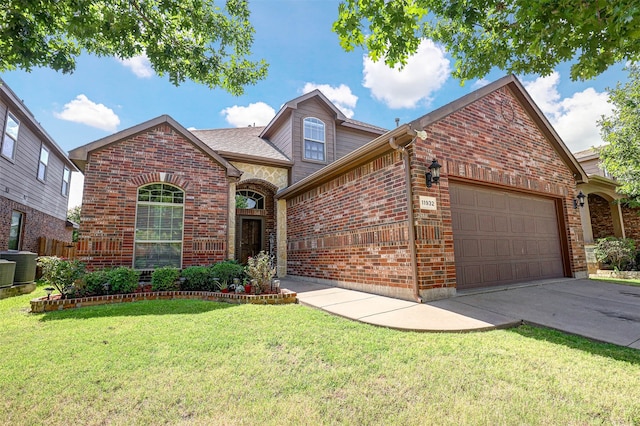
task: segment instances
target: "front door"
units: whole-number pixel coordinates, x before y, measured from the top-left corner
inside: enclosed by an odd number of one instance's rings
[[[239,235],[239,243],[240,251],[238,259],[243,264],[247,262],[248,257],[256,255],[262,250],[263,242],[263,219],[259,218],[240,218]]]

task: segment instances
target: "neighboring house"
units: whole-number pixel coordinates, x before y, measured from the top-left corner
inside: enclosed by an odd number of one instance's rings
[[[388,131],[348,119],[317,90],[286,103],[267,127],[188,131],[166,115],[71,151],[70,158],[86,174],[81,229],[81,254],[92,260],[92,267],[123,264],[146,270],[167,264],[183,267],[231,258],[243,259],[261,247],[277,255],[279,276],[286,274],[398,298],[428,300],[451,296],[458,290],[546,278],[587,276],[579,209],[574,208],[577,183],[587,183],[586,174],[517,79],[509,75],[412,122]],[[434,158],[442,165],[439,183],[427,184],[426,174]]]
[[[46,132],[16,94],[0,78],[0,127],[3,133],[0,142],[0,250],[20,250],[38,252],[38,237],[71,242],[73,227],[66,219],[71,178],[71,172],[77,171],[64,152]]]
[[[616,189],[618,185],[614,177],[609,174],[600,164],[598,148],[593,148],[573,154],[588,174],[589,181],[577,187],[586,195],[585,204],[582,210],[582,224],[589,268],[590,273],[597,269],[597,262],[593,254],[593,245],[596,239],[612,236],[624,238],[630,238],[640,241],[640,209],[629,207],[619,202],[625,198],[624,194],[618,193]]]
[[[79,250],[80,256],[91,260],[90,267],[129,265],[145,270],[166,265],[181,267],[213,263],[230,257],[245,262],[248,257],[264,249],[278,255],[280,275],[286,272],[285,202],[276,200],[275,193],[382,134],[385,130],[348,119],[317,90],[288,102],[266,127],[254,127],[189,131],[170,117],[162,116],[71,151],[70,158],[85,175]]]
[[[625,195],[615,191],[618,185],[614,177],[609,174],[600,164],[599,152],[596,147],[573,154],[588,174],[589,182],[578,187],[586,196],[584,210],[584,227],[585,243],[590,244],[596,239],[612,236],[633,238],[640,241],[640,210],[628,207],[618,201],[624,199]]]

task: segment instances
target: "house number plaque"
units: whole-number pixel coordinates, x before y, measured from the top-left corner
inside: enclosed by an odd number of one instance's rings
[[[437,210],[437,206],[436,197],[422,196],[419,197],[420,205],[420,209],[423,210]]]

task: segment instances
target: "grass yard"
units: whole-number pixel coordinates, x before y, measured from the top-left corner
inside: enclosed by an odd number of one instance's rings
[[[640,351],[590,342],[582,338],[530,327],[469,334],[432,334],[394,331],[353,322],[299,305],[273,306],[232,305],[190,300],[141,302],[35,315],[28,313],[30,299],[45,293],[40,287],[34,294],[0,301],[0,423],[8,425],[150,425],[173,424],[205,425],[218,424],[399,424],[414,425],[437,424],[534,424],[557,425],[610,424],[625,425],[640,424]]]
[[[639,286],[640,288],[640,280],[636,279],[626,279],[608,278],[604,278],[595,277],[589,279],[600,281],[611,282],[613,283],[626,285],[633,286]]]

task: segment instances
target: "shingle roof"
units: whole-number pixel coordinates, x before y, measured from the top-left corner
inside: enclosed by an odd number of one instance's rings
[[[200,130],[190,130],[194,135],[214,150],[224,156],[226,154],[236,154],[240,156],[257,157],[273,160],[290,162],[291,160],[267,140],[259,137],[264,127],[250,127]]]
[[[584,157],[598,156],[599,154],[599,147],[594,147],[596,148],[591,148],[577,152],[573,153],[574,157],[579,160],[586,158]]]

